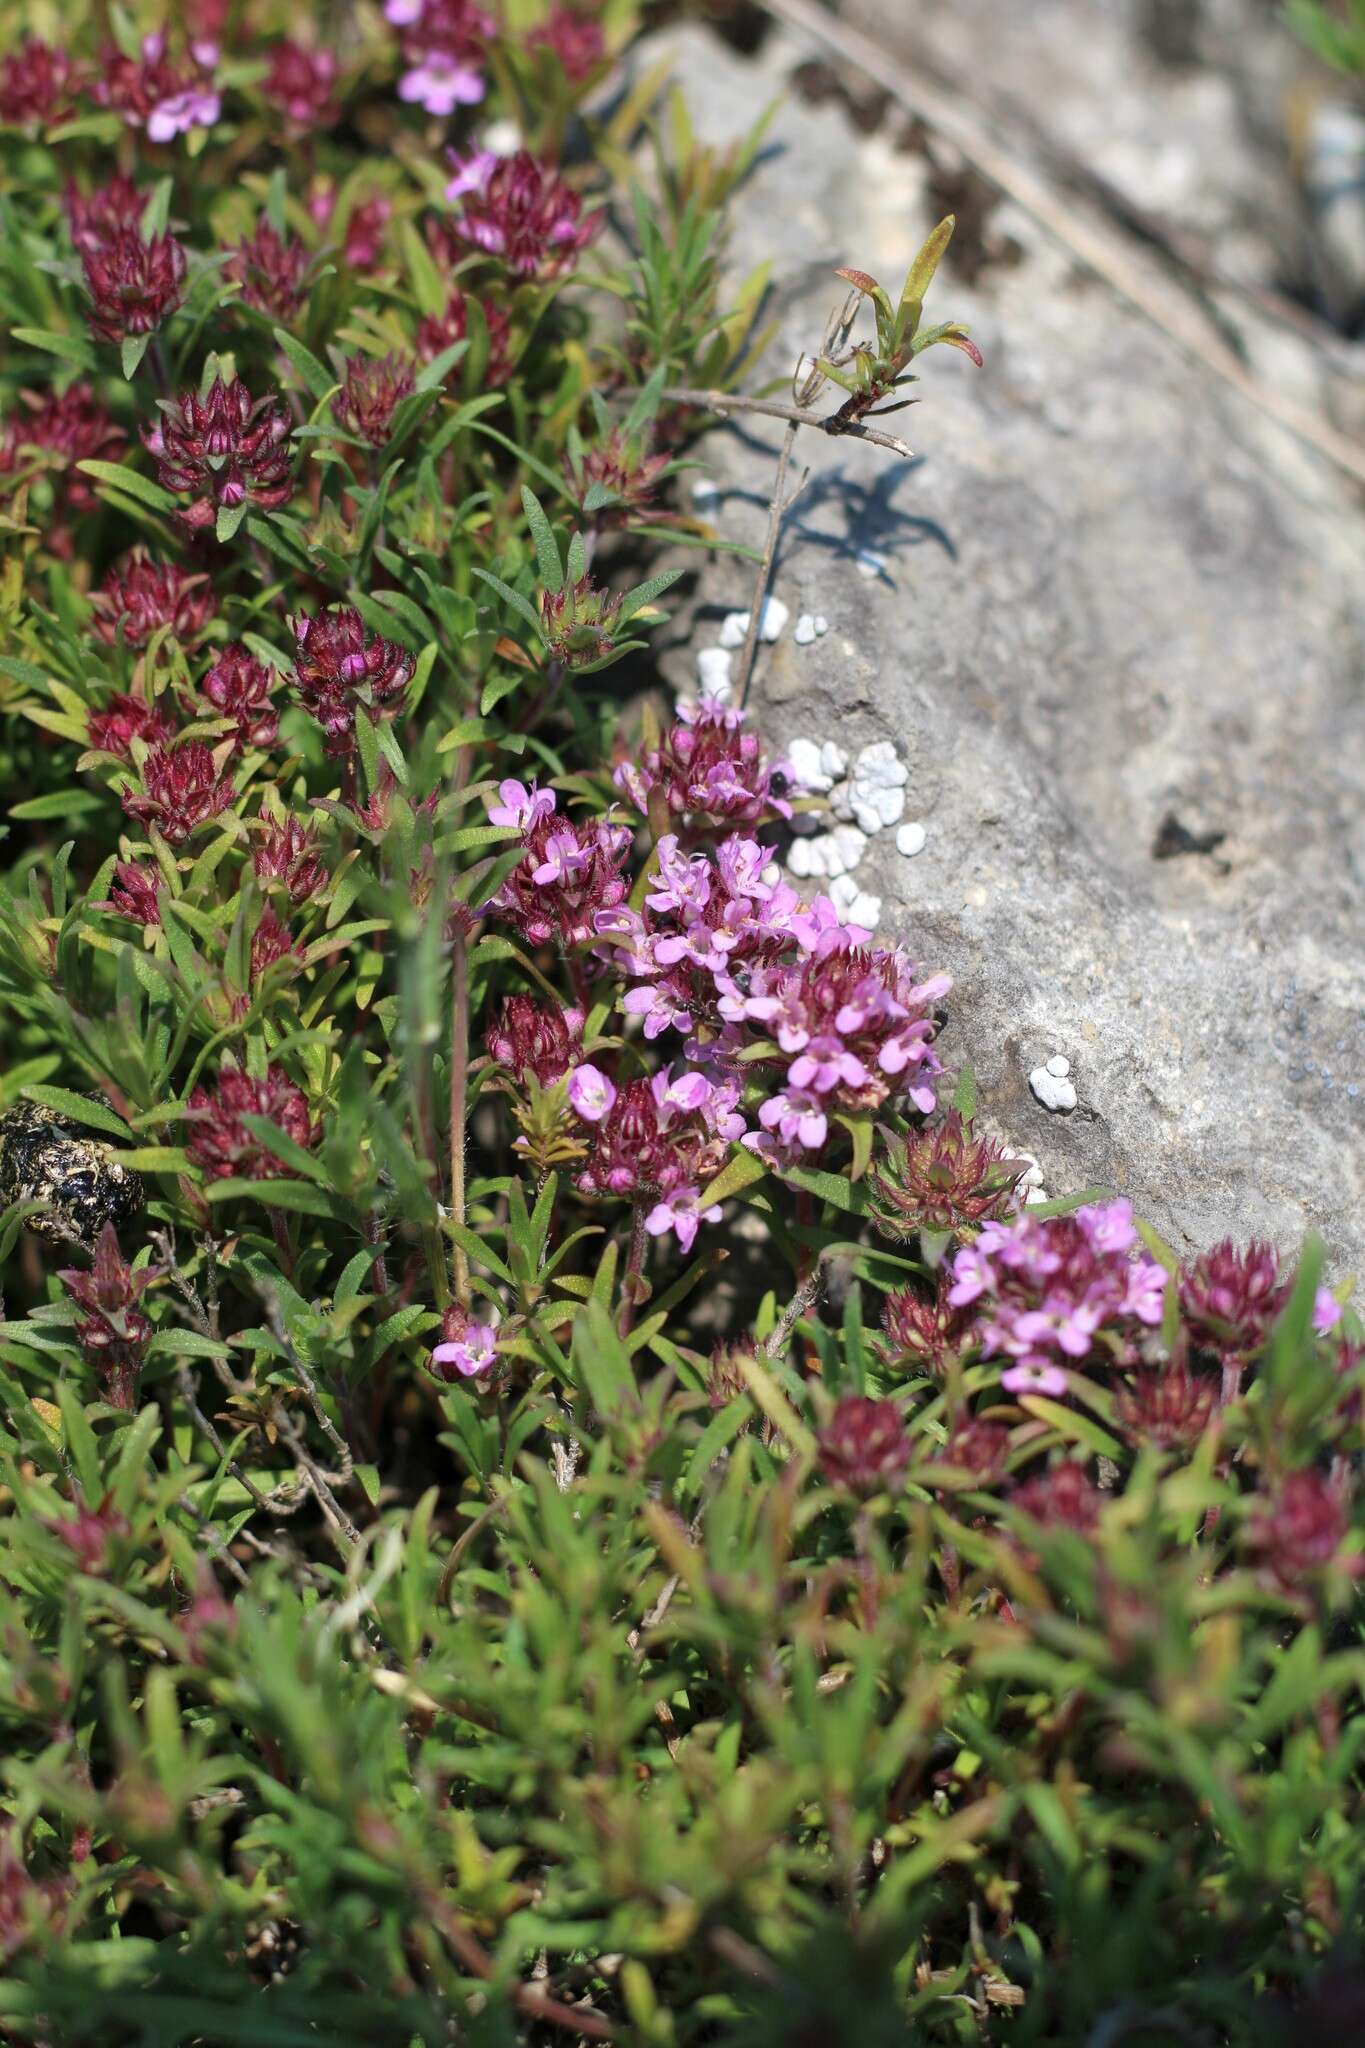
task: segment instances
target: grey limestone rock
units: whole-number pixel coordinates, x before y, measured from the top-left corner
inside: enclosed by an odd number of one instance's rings
[[[920,405],[891,423],[919,450],[917,461],[805,433],[796,452],[811,474],[787,521],[772,587],[792,616],[823,615],[828,631],[799,645],[791,627],[760,653],[751,705],[771,741],[833,738],[849,754],[890,739],[908,768],[904,819],[924,825],[924,849],[907,859],[892,827],[870,838],[856,883],[883,902],[879,933],[956,978],[944,1057],[975,1067],[986,1121],[1038,1158],[1051,1194],[1098,1182],[1127,1194],[1180,1249],[1260,1233],[1292,1246],[1310,1226],[1325,1236],[1337,1272],[1361,1262],[1365,1224],[1365,512],[1339,475],[1178,350],[1008,203],[990,215],[1015,260],[938,275],[930,316],[966,318],[987,359],[982,373],[946,348],[924,358]],[[743,61],[698,29],[665,38],[701,132],[711,141],[733,139],[772,95],[789,93],[737,212],[734,268],[771,258],[780,331],[768,361],[778,376],[817,341],[846,263],[896,284],[931,220],[925,161],[891,123],[861,135],[836,103],[804,104],[788,83],[808,49],[784,32]],[[719,494],[701,508],[729,538],[760,541],[779,428],[749,419],[704,443]],[[749,605],[752,571],[731,557],[705,577],[705,603],[683,617],[665,665],[679,690],[696,689],[696,652],[716,642],[722,613]],[[1057,1054],[1069,1060],[1077,1107],[1048,1111],[1028,1077]],[[1311,349],[1284,334],[1276,360],[1309,398],[1316,372]]]

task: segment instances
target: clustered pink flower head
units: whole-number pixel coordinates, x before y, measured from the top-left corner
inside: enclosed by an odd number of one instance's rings
[[[0,474],[12,474],[22,468],[49,462],[63,472],[57,487],[58,509],[76,518],[96,509],[98,502],[92,482],[74,466],[84,460],[116,460],[126,445],[126,436],[95,397],[90,384],[78,380],[61,395],[22,393],[26,410],[6,421],[0,435]]]
[[[1291,1594],[1330,1567],[1357,1578],[1365,1571],[1365,1557],[1343,1550],[1350,1528],[1346,1494],[1343,1485],[1319,1470],[1308,1468],[1287,1473],[1258,1505],[1248,1525],[1248,1541],[1260,1554],[1269,1574],[1280,1589]]]
[[[489,822],[522,832],[526,853],[490,902],[490,910],[515,926],[525,940],[538,946],[554,939],[568,947],[595,937],[598,917],[623,905],[629,885],[622,871],[632,842],[629,829],[600,818],[577,823],[556,814],[556,793],[509,779],[499,785],[497,803],[487,799]]]
[[[206,574],[189,572],[172,562],[155,562],[139,546],[106,574],[98,591],[91,595],[92,629],[99,640],[111,647],[121,642],[132,650],[144,649],[157,631],[167,627],[185,650],[193,650],[217,611],[217,600]]]
[[[333,97],[338,67],[334,54],[325,48],[306,47],[288,36],[272,49],[268,72],[260,88],[264,97],[278,109],[297,132],[333,126],[340,111]]]
[[[757,735],[745,729],[744,711],[711,702],[679,709],[678,719],[657,747],[645,749],[638,762],[623,760],[614,771],[614,781],[643,815],[648,813],[650,791],[661,788],[671,814],[690,823],[721,824],[754,824],[770,812],[788,820],[793,812],[783,793],[791,776],[786,762],[769,763]]]
[[[237,1177],[253,1180],[292,1177],[292,1169],[256,1137],[242,1121],[244,1115],[263,1117],[304,1149],[312,1149],[320,1133],[310,1114],[304,1093],[279,1066],[272,1063],[259,1081],[225,1057],[215,1089],[200,1083],[191,1093],[185,1116],[192,1130],[186,1147],[192,1160],[211,1181]]]
[[[111,48],[104,53],[92,87],[95,101],[120,113],[129,127],[144,128],[149,141],[160,146],[195,128],[211,128],[221,116],[221,99],[212,79],[219,52],[211,42],[196,42],[189,51],[189,62],[182,67],[170,61],[165,35],[154,33],[144,36],[138,59]]]
[[[378,635],[368,634],[359,611],[345,607],[311,616],[301,613],[292,622],[297,650],[292,682],[302,705],[322,726],[326,753],[340,758],[353,748],[356,712],[363,709],[374,724],[397,711],[412,678],[414,663],[406,651]]]
[[[861,1497],[898,1490],[910,1462],[912,1449],[903,1414],[893,1401],[852,1394],[841,1397],[817,1437],[817,1454],[821,1475],[831,1484]]]
[[[497,1356],[497,1330],[493,1324],[476,1320],[460,1303],[451,1303],[442,1315],[441,1340],[431,1352],[429,1364],[434,1376],[448,1384],[460,1378],[475,1378],[488,1371],[495,1365]]]
[[[279,714],[270,698],[278,680],[277,673],[254,657],[246,647],[236,642],[225,647],[198,687],[216,716],[234,721],[233,751],[239,753],[249,746],[264,749],[274,746],[279,730]]]
[[[557,276],[570,266],[599,229],[600,214],[583,215],[581,197],[551,168],[523,149],[509,158],[496,158],[486,153],[468,161],[452,158],[456,170],[446,193],[460,209],[446,225],[447,235],[457,248],[497,257],[515,277],[546,280]]]
[[[1179,1286],[1182,1320],[1197,1346],[1228,1360],[1245,1360],[1264,1345],[1289,1300],[1292,1284],[1274,1247],[1258,1240],[1241,1247],[1225,1239],[1197,1258],[1181,1275]]]
[[[101,709],[91,712],[86,723],[90,747],[128,761],[132,758],[132,743],[137,739],[150,747],[161,745],[172,738],[177,727],[171,710],[164,697],[151,701],[137,694],[116,692],[110,695]]]
[[[1060,1395],[1069,1389],[1063,1365],[1079,1364],[1105,1339],[1116,1364],[1131,1360],[1135,1331],[1161,1323],[1167,1274],[1157,1262],[1136,1249],[1139,1242],[1129,1202],[1120,1200],[1079,1209],[1074,1215],[1037,1220],[1025,1213],[1008,1220],[989,1222],[975,1242],[959,1250],[953,1261],[950,1303],[957,1308],[975,1304],[979,1322],[975,1335],[987,1356],[1003,1355],[1014,1361],[1001,1376],[1007,1391]]]
[[[486,1050],[497,1065],[522,1078],[530,1074],[546,1088],[561,1079],[577,1058],[582,1041],[584,1014],[578,1007],[553,1007],[526,996],[515,995],[504,999],[485,1035]],[[578,1073],[589,1071],[581,1066]]]
[[[295,236],[282,237],[268,221],[262,218],[253,234],[233,246],[222,269],[225,278],[241,287],[242,302],[281,323],[289,323],[301,309],[306,296],[306,275],[311,259],[307,247]]]
[[[91,907],[105,910],[144,927],[159,927],[161,923],[158,894],[162,881],[160,871],[154,866],[119,861],[115,867],[108,901]]]
[[[255,400],[240,379],[215,378],[207,393],[186,392],[176,401],[161,401],[161,419],[151,430],[143,429],[143,442],[156,459],[158,480],[163,487],[192,501],[178,512],[183,523],[193,531],[213,526],[219,510],[234,510],[248,502],[265,511],[286,503],[292,492],[292,458],[288,444],[291,427],[288,413],[272,395]]]
[[[185,249],[168,233],[145,238],[136,227],[116,230],[108,239],[83,252],[83,271],[90,303],[86,315],[94,338],[108,343],[152,333],[182,304],[186,265]]]
[[[253,936],[250,951],[250,976],[253,984],[259,982],[269,967],[288,957],[302,958],[302,949],[293,940],[287,926],[283,923],[273,905],[266,905]],[[244,1000],[240,1006],[243,1013],[249,1006]]]
[[[406,69],[398,85],[400,99],[420,106],[435,117],[449,117],[458,106],[478,104],[486,92],[483,69],[488,42],[496,30],[492,18],[471,0],[385,0],[385,17],[398,32]]]
[[[595,1066],[581,1063],[570,1076],[569,1103],[592,1132],[588,1159],[575,1181],[582,1194],[653,1200],[644,1227],[656,1238],[673,1232],[685,1254],[691,1250],[701,1222],[719,1220],[719,1206],[702,1207],[702,1189],[719,1172],[729,1145],[744,1135],[746,1125],[738,1110],[740,1081],[688,1067],[673,1075],[667,1068],[619,1087]]]
[[[73,246],[82,257],[97,252],[121,233],[138,229],[150,194],[142,190],[123,172],[117,171],[103,184],[84,194],[72,181],[65,187],[64,202]]]
[[[145,825],[156,825],[169,845],[179,847],[196,829],[230,807],[236,793],[231,778],[220,775],[211,749],[203,742],[190,740],[174,747],[154,743],[143,761],[141,791],[126,786],[120,794],[125,812]]]
[[[553,55],[570,83],[579,84],[589,77],[603,61],[606,53],[604,33],[598,20],[567,5],[557,5],[546,21],[532,31],[527,40],[528,49],[546,49]]]

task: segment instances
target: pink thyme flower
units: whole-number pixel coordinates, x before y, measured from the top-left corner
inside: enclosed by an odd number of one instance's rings
[[[240,285],[243,302],[282,324],[290,323],[301,309],[307,295],[306,276],[311,260],[308,249],[296,236],[281,237],[269,222],[262,218],[252,236],[243,239],[230,250],[222,271],[225,278]]]
[[[534,945],[556,937],[568,945],[593,937],[596,916],[624,903],[628,887],[622,871],[632,839],[628,829],[599,818],[579,824],[555,816],[555,793],[527,787],[510,778],[499,785],[499,803],[488,803],[489,821],[523,832],[526,854],[491,900],[490,908],[515,925]]]
[[[489,150],[478,150],[463,158],[453,150],[448,150],[447,157],[454,173],[445,188],[445,198],[452,203],[469,193],[484,193],[493,173],[501,159],[496,152]]]
[[[496,1362],[497,1332],[492,1325],[466,1321],[463,1333],[458,1338],[445,1340],[433,1348],[430,1360],[431,1366],[437,1377],[448,1381],[456,1375],[466,1378],[473,1378],[491,1369]]]
[[[158,895],[162,880],[159,870],[153,866],[118,861],[115,867],[108,901],[91,907],[104,910],[146,927],[159,927],[161,922]]]
[[[289,415],[273,396],[255,400],[239,378],[226,383],[218,376],[205,395],[186,391],[178,401],[162,401],[160,423],[143,433],[144,443],[157,460],[158,481],[167,489],[193,501],[178,512],[183,523],[193,531],[212,526],[220,509],[233,510],[248,502],[265,511],[286,503],[292,492],[292,457],[287,446],[291,429]]]
[[[496,29],[493,20],[471,0],[424,0],[414,7],[409,0],[387,0],[385,17],[397,28],[407,68],[399,82],[399,97],[407,103],[421,105],[428,113],[445,119],[459,106],[477,104],[485,94],[483,67],[488,42]]]
[[[1343,1318],[1344,1310],[1329,1287],[1324,1285],[1317,1288],[1312,1315],[1312,1328],[1320,1335],[1328,1334],[1337,1327]]]
[[[646,1232],[657,1237],[673,1231],[683,1253],[690,1254],[701,1223],[719,1221],[723,1212],[719,1204],[702,1209],[700,1188],[693,1186],[682,1186],[674,1189],[651,1209],[645,1219]]]
[[[123,760],[131,760],[133,741],[141,741],[149,747],[161,746],[173,737],[176,727],[171,708],[163,697],[150,701],[136,693],[111,693],[101,710],[89,712],[87,723],[88,740],[91,748],[114,755]]]
[[[582,198],[549,167],[523,150],[496,163],[482,186],[462,192],[460,210],[447,226],[454,243],[499,258],[515,276],[546,281],[568,269],[598,230],[600,215],[583,216]]]
[[[586,1122],[600,1123],[611,1110],[617,1098],[617,1090],[609,1078],[593,1065],[584,1062],[573,1070],[568,1087],[568,1099],[576,1113]]]
[[[397,711],[413,676],[413,661],[406,651],[377,635],[368,635],[359,611],[347,607],[311,616],[301,613],[292,621],[297,650],[293,681],[299,700],[322,727],[327,754],[342,757],[353,749],[356,711],[363,710],[374,724]]]
[[[72,182],[66,186],[64,201],[73,245],[80,256],[96,253],[123,233],[138,231],[150,193],[139,188],[124,172],[115,172],[105,183],[84,194]]]
[[[390,437],[393,416],[400,402],[415,389],[415,363],[397,351],[380,358],[357,354],[346,359],[341,389],[331,404],[334,417],[342,427],[356,434],[372,448],[382,447]]]
[[[239,753],[249,746],[266,749],[274,745],[279,733],[279,714],[270,698],[278,680],[277,673],[256,659],[243,644],[233,643],[224,648],[198,687],[219,717],[234,721],[234,751]]]
[[[170,846],[179,847],[195,830],[231,806],[236,793],[231,778],[220,776],[211,749],[200,741],[187,741],[174,748],[153,744],[143,762],[141,792],[126,786],[121,793],[124,810],[146,826],[156,825]]]
[[[987,1356],[1005,1356],[1027,1370],[1027,1376],[1004,1380],[1011,1391],[1065,1392],[1061,1367],[1088,1359],[1098,1349],[1121,1363],[1133,1357],[1135,1331],[1161,1322],[1167,1274],[1156,1261],[1136,1253],[1137,1236],[1126,1201],[1079,1209],[1075,1215],[1038,1220],[1027,1214],[988,1223],[977,1240],[955,1254],[949,1302],[955,1307],[973,1306],[980,1321],[976,1334]]]
[[[215,1089],[200,1083],[191,1093],[185,1116],[192,1129],[186,1150],[210,1181],[236,1177],[253,1180],[292,1177],[292,1169],[248,1130],[242,1120],[247,1114],[264,1118],[305,1149],[312,1150],[320,1133],[310,1114],[304,1094],[278,1065],[268,1065],[264,1078],[256,1080],[225,1057]]]
[[[121,643],[136,651],[146,647],[155,632],[167,628],[186,651],[194,650],[217,611],[217,599],[207,575],[188,572],[173,562],[154,562],[140,545],[105,575],[98,591],[91,596],[93,633],[108,647]]]
[[[498,785],[498,803],[487,806],[490,823],[512,829],[527,830],[555,811],[557,800],[554,790],[540,790],[536,784],[525,785],[509,777]]]
[[[1278,1253],[1268,1244],[1254,1240],[1243,1248],[1226,1239],[1196,1259],[1181,1275],[1179,1285],[1182,1319],[1198,1345],[1228,1359],[1246,1360],[1263,1346],[1287,1304],[1292,1282],[1282,1269]]]
[[[91,332],[98,341],[113,342],[154,332],[182,304],[186,265],[185,251],[171,234],[144,237],[137,229],[120,229],[95,248],[83,253],[83,270],[90,301],[87,316]]]
[[[288,36],[272,48],[269,69],[260,89],[265,96],[286,118],[297,134],[334,125],[340,113],[333,95],[338,69],[336,57],[327,49],[304,46]]]
[[[210,128],[218,121],[221,111],[220,95],[208,86],[195,85],[173,94],[157,103],[149,112],[146,122],[148,140],[156,144],[165,144],[196,128]]]

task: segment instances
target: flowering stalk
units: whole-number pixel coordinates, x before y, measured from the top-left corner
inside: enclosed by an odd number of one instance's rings
[[[466,1221],[466,1134],[469,1043],[469,1015],[467,942],[464,933],[457,930],[452,940],[452,1024],[450,1078],[450,1155],[449,1216],[455,1231],[464,1231]],[[457,1236],[452,1237],[453,1294],[457,1303],[467,1307],[469,1300],[469,1273],[467,1252]]]

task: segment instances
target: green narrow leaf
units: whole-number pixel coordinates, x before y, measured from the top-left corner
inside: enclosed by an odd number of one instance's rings
[[[177,501],[173,494],[151,479],[130,467],[91,458],[78,463],[77,468],[97,481],[116,487],[125,494],[156,511],[169,515],[176,513]]]
[[[527,520],[536,549],[541,583],[548,592],[557,593],[563,588],[565,579],[564,565],[559,548],[549,521],[540,502],[527,486],[523,485],[521,494]]]

